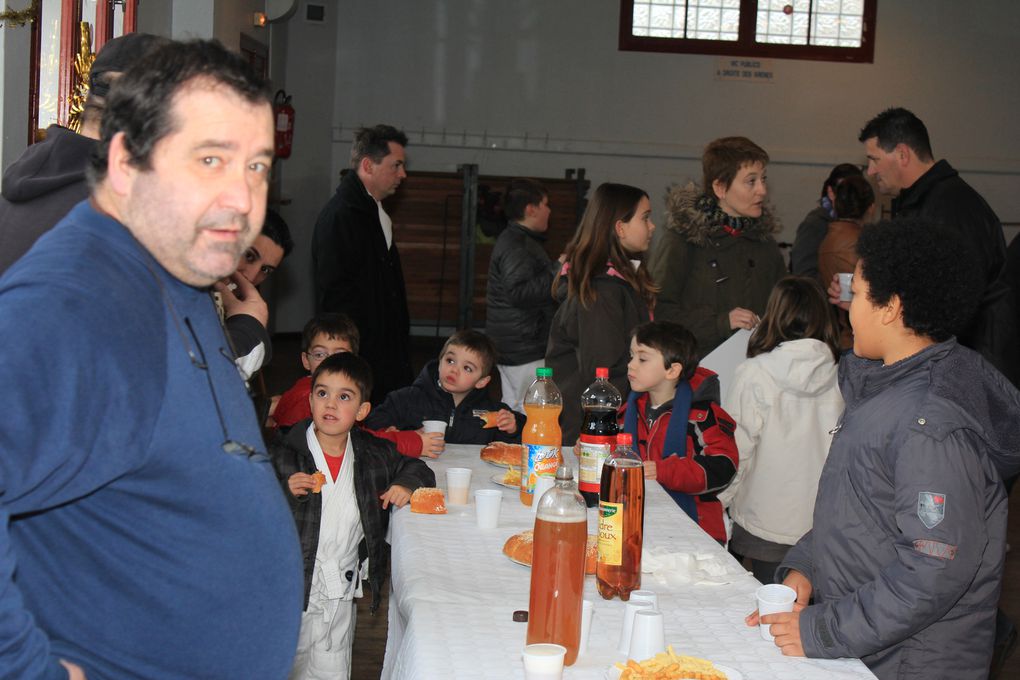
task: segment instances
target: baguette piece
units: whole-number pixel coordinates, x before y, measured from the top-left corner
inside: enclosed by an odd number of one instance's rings
[[[503,552],[512,559],[518,562],[529,566],[532,564],[534,535],[532,530],[526,530],[508,538],[504,545]],[[586,544],[585,557],[585,574],[594,574],[596,569],[597,547],[597,537],[593,535],[588,535]]]
[[[511,444],[503,442],[494,442],[482,448],[480,455],[482,460],[500,465],[520,467],[522,464],[523,446],[518,444]]]
[[[422,487],[413,492],[411,498],[411,511],[416,513],[427,514],[446,514],[447,510],[445,504],[444,496],[442,490],[434,487]]]

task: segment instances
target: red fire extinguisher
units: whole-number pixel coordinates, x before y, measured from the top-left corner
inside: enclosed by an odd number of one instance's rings
[[[286,159],[291,156],[295,115],[295,110],[291,103],[291,97],[282,89],[276,92],[274,99],[275,139],[275,154],[277,158]]]

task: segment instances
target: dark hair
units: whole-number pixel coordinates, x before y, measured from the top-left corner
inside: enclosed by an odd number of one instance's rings
[[[92,156],[88,172],[89,183],[93,186],[106,178],[110,142],[117,133],[124,132],[124,143],[132,165],[144,171],[151,171],[151,156],[158,142],[176,130],[179,124],[174,105],[177,95],[196,81],[205,81],[215,86],[224,88],[251,104],[270,107],[272,99],[264,81],[240,55],[229,51],[216,40],[195,40],[184,42],[174,41],[149,52],[115,80],[108,97],[101,124],[100,139]]]
[[[664,321],[642,323],[633,329],[631,336],[637,343],[651,348],[661,353],[664,361],[664,368],[668,370],[673,363],[680,363],[682,367],[680,381],[689,380],[696,370],[699,362],[697,343],[695,336],[685,327],[679,323]]]
[[[703,191],[706,196],[714,197],[713,188],[713,183],[720,180],[728,190],[740,169],[746,165],[760,163],[764,166],[769,163],[769,156],[763,149],[747,138],[738,136],[717,139],[711,142],[705,147],[702,158],[703,174]]]
[[[373,384],[372,370],[364,359],[353,353],[340,353],[329,356],[320,363],[313,373],[311,382],[313,389],[320,376],[324,374],[337,374],[344,375],[354,383],[360,391],[362,404],[369,400]]]
[[[849,163],[843,163],[833,167],[829,175],[823,184],[821,191],[821,197],[824,198],[827,194],[827,190],[831,188],[835,191],[836,186],[843,180],[849,177],[863,177],[864,173],[859,166]]]
[[[440,359],[446,353],[451,346],[461,347],[469,350],[478,355],[482,363],[481,369],[482,375],[479,379],[490,375],[493,367],[496,363],[497,357],[497,351],[493,342],[485,333],[472,329],[461,329],[452,334],[445,342],[439,354]]]
[[[899,298],[902,308],[904,326],[919,335],[941,342],[966,330],[977,309],[984,284],[981,267],[972,246],[959,232],[934,222],[923,220],[881,221],[864,227],[856,244],[862,274],[869,288],[868,300],[876,305],[886,305],[894,295]]]
[[[284,257],[288,256],[293,249],[295,245],[288,226],[281,216],[275,210],[269,209],[266,212],[265,221],[261,233],[282,248]]]
[[[378,164],[390,153],[389,142],[393,142],[404,148],[408,145],[408,138],[403,132],[392,126],[384,124],[379,124],[372,127],[361,128],[356,131],[352,147],[350,160],[352,168],[357,168],[361,160],[366,157],[370,158],[373,163]]]
[[[654,306],[654,298],[658,290],[644,266],[635,270],[615,231],[615,224],[619,221],[627,222],[632,219],[642,198],[648,198],[647,192],[633,186],[611,183],[603,183],[597,188],[587,206],[575,233],[565,249],[566,261],[568,266],[567,287],[567,297],[577,297],[586,308],[597,299],[592,283],[594,276],[606,272],[607,262],[611,264],[628,284],[640,294],[650,308]],[[554,278],[552,288],[553,294],[557,290],[563,271]]]
[[[307,322],[302,333],[302,351],[307,352],[310,348],[312,342],[317,335],[324,334],[331,339],[340,340],[345,340],[349,343],[354,354],[358,354],[360,347],[360,334],[357,327],[350,317],[342,313],[320,313]]]
[[[860,132],[858,140],[862,143],[872,138],[877,138],[877,146],[887,153],[892,152],[898,144],[904,144],[911,149],[920,161],[927,162],[932,160],[933,156],[927,129],[923,122],[911,112],[903,108],[889,108],[870,120]]]
[[[840,353],[840,335],[835,313],[818,281],[812,278],[796,276],[788,276],[779,280],[771,291],[762,320],[752,333],[748,343],[747,358],[773,351],[781,342],[810,338],[824,342],[832,352],[834,361],[838,360]]]
[[[835,188],[835,200],[834,205],[836,213],[838,219],[848,219],[853,220],[863,218],[875,201],[874,191],[869,182],[862,176],[853,176],[843,179]]]
[[[539,205],[548,195],[547,190],[539,183],[533,180],[524,178],[516,178],[509,181],[503,197],[503,211],[507,220],[518,222],[525,216],[526,207],[530,205]]]

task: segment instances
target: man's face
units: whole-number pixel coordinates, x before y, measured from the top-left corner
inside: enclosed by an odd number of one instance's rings
[[[892,196],[897,196],[904,187],[901,177],[902,172],[899,162],[899,150],[895,147],[892,152],[886,152],[878,146],[878,137],[873,137],[865,140],[865,149],[868,162],[867,169],[867,175],[874,178],[881,194]]]
[[[440,358],[439,365],[439,380],[443,389],[452,394],[465,394],[475,389],[484,387],[489,381],[489,376],[482,374],[483,368],[483,362],[477,353],[469,349],[452,344]]]
[[[316,429],[324,434],[334,436],[348,433],[358,421],[362,420],[367,416],[370,409],[370,402],[363,401],[361,393],[354,381],[344,374],[322,372],[313,386],[309,397],[312,416]]]
[[[383,158],[381,162],[377,164],[368,159],[362,165],[364,171],[361,176],[366,188],[373,197],[380,201],[394,194],[402,181],[407,176],[405,171],[406,159],[404,147],[394,142],[388,142],[389,154]]]
[[[532,223],[529,227],[531,231],[542,233],[547,231],[548,227],[548,222],[551,211],[549,204],[548,197],[544,197],[538,205],[529,205],[526,209],[530,214],[533,219]]]
[[[236,271],[254,285],[257,286],[276,270],[284,256],[283,248],[265,235],[259,234],[251,246],[246,249]]]
[[[207,286],[235,272],[241,255],[254,241],[263,225],[273,145],[273,125],[271,107],[265,103],[251,104],[224,87],[199,80],[186,84],[173,98],[172,113],[175,129],[156,144],[151,157],[151,170],[131,170],[121,217],[126,226],[163,267],[180,280],[193,286]]]

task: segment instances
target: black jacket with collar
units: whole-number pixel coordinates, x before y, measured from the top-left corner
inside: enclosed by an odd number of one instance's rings
[[[1020,330],[1017,326],[1014,294],[1005,279],[1006,246],[1001,222],[985,200],[963,180],[947,161],[939,160],[911,186],[902,190],[892,205],[894,218],[928,220],[956,230],[973,246],[973,251],[980,261],[980,274],[985,286],[978,312],[970,328],[958,338],[960,343],[980,353],[1014,384],[1020,386]]]
[[[439,387],[438,376],[438,360],[431,360],[422,370],[412,385],[390,393],[383,404],[371,411],[365,421],[366,428],[377,429],[393,426],[401,430],[420,429],[423,420],[441,420],[447,423],[445,442],[453,444],[488,444],[494,441],[519,442],[525,419],[522,414],[513,411],[517,424],[515,434],[508,434],[495,428],[483,429],[483,421],[472,414],[473,410],[495,411],[510,408],[505,404],[490,398],[485,388],[475,389],[468,393],[460,404],[455,406],[452,395]]]
[[[412,491],[420,487],[435,487],[435,474],[423,461],[398,454],[392,443],[355,428],[350,433],[354,455],[354,487],[365,537],[359,546],[359,561],[369,558],[370,571],[368,579],[373,591],[371,612],[378,610],[389,559],[389,547],[385,541],[391,510],[382,510],[379,496],[395,483]],[[318,469],[307,444],[306,434],[310,419],[296,424],[287,433],[279,436],[268,446],[271,460],[295,519],[304,562],[304,608],[307,608],[318,545],[322,510],[322,495],[310,493],[297,498],[289,492],[288,479],[296,472],[313,473]]]
[[[493,340],[499,353],[498,364],[515,366],[542,359],[544,355],[551,322],[556,306],[552,293],[552,283],[560,264],[550,259],[543,247],[544,234],[535,233],[516,223],[510,223],[499,236],[491,254],[486,297],[486,334]]]
[[[312,260],[317,312],[343,312],[350,316],[360,331],[360,354],[372,367],[374,380],[373,403],[379,403],[390,390],[409,384],[413,376],[409,356],[409,316],[404,278],[396,242],[388,249],[382,230],[376,201],[368,192],[355,171],[351,170],[343,178],[335,193],[319,214],[313,231]]]

